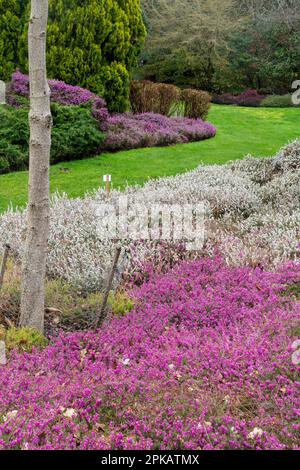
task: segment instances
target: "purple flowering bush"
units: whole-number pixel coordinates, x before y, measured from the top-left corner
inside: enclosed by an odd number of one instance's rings
[[[261,95],[257,90],[250,89],[245,91],[238,95],[233,95],[229,93],[225,93],[220,95],[215,95],[213,98],[213,102],[217,104],[233,105],[242,106],[256,107],[260,106],[262,102],[265,98],[265,95]]]
[[[276,449],[299,449],[299,367],[292,362],[293,344],[299,330],[300,303],[286,291],[288,285],[300,284],[300,265],[291,263],[275,273],[265,272],[260,269],[226,267],[221,258],[204,259],[181,264],[165,275],[151,275],[150,281],[132,292],[136,306],[126,317],[116,318],[96,333],[90,331],[59,335],[42,351],[35,350],[32,354],[12,352],[7,366],[0,366],[0,449]]]
[[[192,142],[214,137],[216,133],[216,128],[212,125],[199,119],[192,119],[180,117],[174,118],[169,118],[155,113],[133,114],[126,113],[122,114],[109,115],[105,102],[102,98],[87,90],[80,87],[69,85],[61,81],[55,80],[49,80],[49,84],[51,91],[51,100],[64,106],[71,106],[91,103],[92,107],[92,114],[99,124],[101,130],[107,132],[107,137],[103,145],[103,150],[114,150],[130,149],[146,147],[162,146]],[[20,98],[28,98],[29,94],[29,77],[18,71],[13,74],[8,99],[8,103],[15,107],[21,106],[23,101]]]
[[[62,81],[56,80],[49,80],[49,84],[51,91],[51,100],[63,106],[80,105],[88,103],[92,103],[92,113],[99,123],[102,130],[105,130],[106,126],[106,122],[109,114],[104,100],[90,91],[77,86],[69,85]],[[17,70],[12,76],[12,80],[10,85],[9,92],[8,103],[12,105],[18,105],[18,95],[27,98],[29,97],[29,77]]]
[[[216,136],[216,128],[211,124],[198,119],[192,119],[180,117],[172,118],[153,113],[133,114],[119,114],[109,117],[108,122],[108,133],[107,138],[104,144],[106,150],[119,150],[145,147],[164,146],[175,144],[185,143],[207,139]]]
[[[50,344],[42,350],[21,353],[8,347],[8,364],[0,367],[0,449],[280,449],[300,449],[299,438],[300,394],[299,380],[300,292],[299,232],[300,222],[300,140],[282,148],[274,158],[250,158],[220,166],[202,166],[190,173],[148,182],[144,187],[129,188],[125,191],[130,201],[145,204],[207,202],[211,209],[207,215],[207,239],[201,252],[186,254],[184,246],[160,246],[139,243],[128,249],[130,264],[120,261],[126,281],[116,283],[130,300],[133,309],[120,312],[97,331],[63,332],[50,338]],[[81,199],[69,200],[66,196],[56,197],[52,203],[47,271],[50,279],[59,281],[63,279],[82,293],[98,292],[101,279],[105,280],[115,248],[114,242],[106,242],[99,234],[100,225],[95,215],[95,206],[109,197],[100,190]],[[26,212],[10,211],[0,217],[0,246],[9,242],[16,261],[22,257]],[[108,202],[115,204],[121,193],[112,190]]]

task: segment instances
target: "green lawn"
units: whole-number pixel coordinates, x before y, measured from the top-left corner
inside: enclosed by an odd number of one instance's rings
[[[156,148],[142,149],[102,155],[94,158],[58,164],[51,167],[51,191],[65,192],[72,197],[83,196],[85,192],[103,185],[102,174],[112,174],[114,187],[123,187],[127,184],[144,183],[149,177],[154,178],[159,176],[174,175],[194,168],[201,164],[224,163],[228,161],[241,158],[249,153],[256,156],[267,156],[272,155],[283,145],[293,139],[300,137],[299,125],[300,121],[300,109],[243,108],[213,105],[208,119],[218,127],[218,133],[216,138],[201,142],[164,148]],[[12,203],[14,207],[24,205],[27,198],[27,171],[0,176],[0,211],[4,210]]]

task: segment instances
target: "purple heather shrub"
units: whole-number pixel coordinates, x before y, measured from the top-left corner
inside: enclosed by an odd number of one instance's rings
[[[258,93],[258,91],[251,89],[245,91],[238,95],[233,95],[229,93],[225,93],[220,95],[215,95],[212,102],[219,104],[246,106],[256,107],[260,105],[263,100],[264,100],[265,96]]]
[[[175,118],[171,118],[154,113],[132,114],[119,114],[112,116],[108,119],[108,135],[104,145],[107,150],[118,150],[144,147],[165,146],[174,144],[185,143],[207,139],[215,136],[216,132],[216,128],[211,124],[198,119],[192,119],[179,117]]]
[[[300,281],[300,265],[291,263],[272,274],[259,269],[227,267],[221,258],[204,258],[198,261],[181,264],[165,275],[151,275],[148,283],[134,290],[135,308],[125,317],[116,317],[96,333],[91,331],[64,334],[52,339],[51,344],[42,351],[34,350],[32,354],[13,352],[6,366],[0,366],[0,449],[163,449],[280,449],[299,449],[299,420],[300,408],[299,377],[300,368],[292,360],[293,348],[300,319],[300,304],[291,296],[283,295],[288,286]]]
[[[49,80],[49,84],[51,91],[51,100],[65,106],[74,105],[79,105],[87,103],[92,103],[92,113],[99,123],[102,130],[105,130],[107,118],[109,114],[104,99],[96,95],[90,91],[77,86],[69,85],[62,81],[56,80]],[[17,70],[12,76],[11,89],[11,94],[20,95],[24,97],[29,97],[29,77]]]
[[[18,70],[12,74],[12,80],[10,86],[10,90],[11,92],[25,97],[29,97],[29,78],[28,76],[23,74],[19,71]]]
[[[105,150],[112,150],[129,149],[145,147],[163,146],[202,140],[215,136],[216,132],[216,128],[211,124],[200,120],[184,118],[170,118],[157,114],[149,113],[133,115],[131,114],[118,114],[109,116],[105,101],[100,97],[89,91],[80,87],[69,85],[61,81],[55,80],[49,80],[52,101],[56,102],[62,105],[78,105],[88,103],[92,103],[92,114],[98,122],[101,130],[108,131],[108,135],[104,145]],[[12,77],[11,90],[9,99],[12,105],[17,105],[16,96],[29,97],[29,77],[16,70]]]
[[[256,90],[246,90],[238,96],[238,104],[242,106],[255,106],[253,107],[259,106],[265,97],[264,95],[260,95]]]

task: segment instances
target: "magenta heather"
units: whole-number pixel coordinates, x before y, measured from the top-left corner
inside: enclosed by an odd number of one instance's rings
[[[228,268],[220,258],[206,259],[180,264],[166,275],[151,275],[149,282],[132,292],[137,306],[126,317],[115,318],[98,333],[88,332],[59,335],[44,351],[31,354],[13,354],[7,366],[0,368],[0,449],[274,449],[299,449],[300,368],[292,363],[292,346],[300,320],[300,306],[296,299],[285,293],[287,284],[300,283],[300,264],[290,264],[276,273],[265,272],[260,269]]]
[[[105,102],[102,98],[87,90],[77,86],[72,86],[57,80],[49,80],[49,84],[51,91],[51,100],[65,106],[76,105],[81,105],[87,103],[91,103],[93,116],[98,122],[101,130],[107,132],[107,137],[103,146],[103,150],[121,150],[159,146],[164,146],[203,140],[216,136],[216,128],[211,124],[200,119],[192,119],[180,117],[174,118],[169,118],[155,113],[136,114],[136,115],[129,113],[109,115]],[[18,71],[13,74],[8,99],[8,103],[15,107],[19,106],[17,96],[29,97],[29,77]]]
[[[109,150],[118,150],[144,147],[165,146],[174,144],[185,143],[207,139],[215,136],[216,132],[216,128],[211,124],[200,119],[192,119],[179,117],[175,118],[170,118],[157,114],[152,113],[136,114],[125,113],[111,116],[108,120],[108,134],[105,143],[105,148]]]
[[[232,105],[243,106],[258,107],[264,99],[266,95],[261,95],[257,90],[249,89],[238,95],[233,95],[229,93],[225,93],[220,95],[215,95],[212,102],[219,104]]]
[[[81,105],[87,103],[92,103],[92,111],[94,116],[100,124],[103,131],[106,126],[106,122],[109,114],[104,99],[98,96],[86,89],[76,86],[69,85],[62,81],[54,80],[49,80],[49,84],[51,91],[51,100],[65,106],[76,105]],[[9,103],[14,105],[14,94],[29,98],[29,77],[17,70],[12,76],[12,80],[10,90],[11,94],[9,97]]]

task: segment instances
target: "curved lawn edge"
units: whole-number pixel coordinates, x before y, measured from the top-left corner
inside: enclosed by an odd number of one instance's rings
[[[213,105],[208,118],[218,130],[216,137],[203,141],[166,147],[145,148],[114,153],[106,153],[97,157],[52,165],[50,172],[51,182],[51,192],[65,192],[71,197],[82,197],[86,192],[94,190],[103,184],[102,175],[108,173],[112,174],[114,187],[124,188],[126,185],[143,184],[150,178],[175,175],[195,168],[201,164],[223,164],[229,161],[239,159],[250,153],[255,156],[272,156],[284,145],[300,136],[299,126],[300,110],[291,108],[286,109],[262,108],[243,108],[218,105]],[[19,172],[0,176],[0,212],[5,211],[11,203],[13,207],[23,207],[27,200],[27,186],[28,176],[27,172]]]

